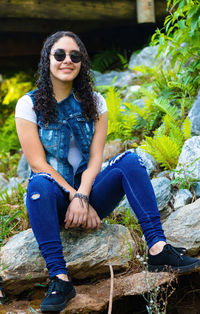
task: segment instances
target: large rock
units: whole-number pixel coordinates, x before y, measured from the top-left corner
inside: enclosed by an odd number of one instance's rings
[[[191,131],[192,135],[200,135],[200,122],[199,124],[200,118],[200,90],[199,92],[196,99],[189,112],[188,116],[191,122]]]
[[[108,86],[112,85],[118,87],[126,86],[131,83],[131,81],[137,76],[132,71],[128,70],[126,71],[120,72],[116,71],[112,71],[108,73],[102,74],[100,72],[94,71],[95,78],[95,82],[96,86],[101,86],[108,85]]]
[[[23,179],[21,178],[15,177],[13,177],[9,179],[9,182],[7,186],[7,191],[8,195],[11,195],[13,191],[17,189],[18,188],[18,184],[22,183],[23,181]]]
[[[139,147],[136,150],[137,155],[141,157],[143,161],[146,168],[147,172],[149,176],[154,172],[156,171],[156,167],[157,168],[155,159],[149,154],[147,153]]]
[[[31,170],[29,165],[24,154],[23,154],[20,160],[18,165],[17,172],[18,177],[25,179],[27,179],[30,175]]]
[[[8,185],[9,181],[6,179],[5,178],[3,173],[0,173],[0,191],[2,191],[6,189]]]
[[[128,229],[121,225],[110,225],[102,224],[101,228],[97,231],[91,230],[87,230],[80,228],[76,229],[62,230],[61,234],[64,256],[72,278],[83,279],[108,273],[109,269],[108,265],[111,263],[114,270],[119,271],[128,267],[131,255],[135,253],[135,244]],[[45,267],[45,263],[40,254],[37,243],[34,237],[32,230],[28,229],[12,237],[1,250],[1,264],[6,266],[1,275],[8,290],[22,291],[31,286],[34,282],[48,277],[48,273]]]
[[[165,177],[161,177],[159,178],[155,178],[151,180],[152,185],[154,190],[158,206],[159,211],[161,211],[168,207],[168,204],[170,200],[172,197],[170,180]]]
[[[113,279],[113,301],[118,300],[124,296],[143,295],[149,291],[157,288],[161,285],[168,283],[169,285],[175,278],[174,274],[159,272],[161,273],[149,273],[144,271],[139,273],[131,274],[127,274]],[[65,314],[88,313],[97,313],[103,310],[106,310],[109,301],[110,289],[110,278],[94,285],[88,285],[80,286],[76,288],[77,292],[77,296],[71,300],[64,312]]]
[[[142,86],[136,85],[130,85],[132,86],[127,86],[122,92],[123,99],[122,100],[122,104],[125,103],[129,103],[129,102],[133,103],[138,106],[138,107],[143,108],[145,103],[144,103],[143,99],[136,99],[136,97],[135,95],[141,87]]]
[[[158,64],[158,59],[157,61],[156,56],[158,52],[158,46],[153,46],[155,47],[149,46],[143,49],[138,53],[133,53],[130,59],[129,64],[129,68],[131,69],[135,67],[135,66],[139,66],[144,65],[148,67],[152,67],[154,65]]]
[[[186,140],[183,146],[182,151],[179,157],[178,164],[176,168],[176,172],[175,177],[179,176],[182,177],[186,176],[186,179],[191,178],[191,179],[200,180],[200,136],[195,136],[191,138],[187,140]],[[184,168],[184,173],[179,171]]]
[[[195,192],[197,198],[200,198],[200,182],[195,182],[195,184],[193,185]]]
[[[193,197],[192,193],[187,189],[180,189],[177,193],[174,200],[174,209],[176,210],[190,203]]]
[[[116,276],[114,273],[113,286],[113,297],[112,302],[118,302],[122,297],[127,296],[142,295],[150,291],[154,291],[154,289],[159,289],[159,286],[167,283],[170,285],[175,278],[175,274],[171,273],[151,273],[145,272],[135,273],[130,272]],[[105,279],[98,282],[86,284],[75,285],[76,293],[76,297],[69,301],[66,308],[62,312],[66,314],[85,314],[100,313],[107,308],[109,301],[111,283],[110,279]],[[27,299],[20,302],[7,303],[3,305],[0,304],[0,314],[13,313],[30,313],[30,308],[36,312],[39,313],[40,304],[46,289],[43,291],[32,291],[31,300]],[[130,307],[133,309],[134,305]],[[127,308],[126,309],[126,313],[128,313]]]
[[[103,160],[104,162],[107,161],[119,153],[121,153],[124,149],[123,145],[120,139],[116,139],[114,140],[109,142],[105,144],[103,155]]]
[[[197,255],[200,250],[200,198],[197,201],[191,204],[185,206],[172,213],[167,220],[163,225],[163,228],[166,236],[169,243],[177,247],[186,247],[191,255]]]
[[[148,46],[143,49],[138,53],[133,53],[130,59],[129,64],[129,68],[131,69],[135,67],[136,66],[141,66],[143,65],[148,67],[151,68],[151,67],[161,65],[163,69],[163,70],[167,70],[167,68],[171,66],[171,62],[172,58],[169,52],[170,50],[170,46],[169,46],[164,50],[162,50],[159,57],[157,57],[158,49],[159,49],[159,45],[155,45],[157,46]],[[180,66],[179,62],[177,61],[176,60],[175,65],[176,66]]]

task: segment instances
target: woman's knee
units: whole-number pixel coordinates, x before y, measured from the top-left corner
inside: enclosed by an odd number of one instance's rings
[[[122,164],[126,164],[127,166],[140,163],[144,163],[143,162],[141,158],[136,154],[130,151],[127,151],[117,155],[110,160],[109,163],[110,166],[120,165]],[[145,164],[141,164],[143,165]]]
[[[46,195],[44,196],[52,195],[53,192],[55,187],[53,180],[53,179],[50,175],[42,174],[34,174],[30,179],[28,184],[27,193],[27,197],[33,200],[37,200],[41,198],[39,197]]]

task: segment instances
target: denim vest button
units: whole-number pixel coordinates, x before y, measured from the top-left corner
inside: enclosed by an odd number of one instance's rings
[[[65,120],[63,120],[63,124],[66,124],[68,122]]]

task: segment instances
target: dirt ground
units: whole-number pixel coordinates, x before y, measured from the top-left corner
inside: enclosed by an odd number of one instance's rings
[[[175,291],[169,299],[168,298],[167,314],[200,314],[200,272],[199,272],[179,277],[175,287]],[[32,290],[26,291],[18,296],[8,296],[7,300],[5,304],[0,305],[0,314],[12,314],[16,313],[20,314],[31,313],[40,313],[40,303],[45,294],[46,288],[44,287],[36,287]],[[136,296],[129,296],[123,297],[113,302],[112,314],[137,314],[148,313],[146,309],[146,303],[143,296],[140,295]],[[105,310],[96,312],[80,312],[76,313],[94,314],[96,313],[107,314],[108,312],[107,307]],[[105,296],[101,295],[101,290],[97,291],[99,300]],[[71,313],[64,309],[63,313]]]

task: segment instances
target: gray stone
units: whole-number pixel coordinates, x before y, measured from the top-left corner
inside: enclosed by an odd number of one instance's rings
[[[128,68],[129,67],[131,69],[135,67],[136,66],[144,65],[148,67],[152,67],[154,65],[158,64],[158,59],[157,61],[156,56],[158,52],[158,46],[153,46],[155,47],[149,46],[143,49],[138,53],[133,53],[130,59]]]
[[[103,155],[103,160],[104,162],[110,160],[111,158],[124,151],[124,147],[121,140],[119,139],[114,139],[116,140],[112,140],[106,143],[104,148]]]
[[[8,180],[4,178],[4,174],[2,173],[0,173],[0,191],[2,191],[6,189],[9,182]]]
[[[188,204],[189,204],[193,197],[192,193],[187,189],[180,189],[177,193],[175,197],[174,205],[174,209],[176,210]]]
[[[200,135],[200,122],[199,124],[200,118],[200,91],[199,91],[196,99],[189,112],[188,116],[191,122],[191,132],[193,136],[196,135]]]
[[[27,179],[30,175],[31,170],[29,165],[24,154],[23,154],[20,160],[18,165],[17,172],[18,177],[25,179]]]
[[[134,101],[134,104],[138,106],[136,107],[143,108],[145,104],[143,99],[138,99]]]
[[[142,159],[146,168],[147,172],[149,176],[155,171],[156,171],[156,164],[155,160],[151,155],[147,153],[139,147],[136,150],[136,152]]]
[[[134,86],[129,86],[129,91],[130,93],[134,93],[138,91],[141,87],[140,85],[132,85]]]
[[[132,72],[129,70],[123,72],[113,71],[103,74],[99,74],[99,71],[97,76],[95,73],[95,78],[96,86],[112,85],[118,87],[126,86],[126,85],[130,84],[134,77],[136,77],[136,75]],[[96,74],[96,71],[95,72]]]
[[[152,185],[154,190],[158,206],[159,211],[161,211],[169,206],[167,205],[172,197],[170,180],[165,177],[160,177],[162,178],[155,178],[151,180]]]
[[[198,200],[191,204],[185,206],[172,213],[167,220],[163,225],[163,227],[168,243],[169,243],[177,247],[186,247],[190,255],[197,255],[200,249],[200,198]]]
[[[157,178],[164,177],[166,177],[170,179],[171,180],[173,180],[174,176],[174,172],[167,170],[165,170],[157,174]]]
[[[167,207],[163,209],[160,213],[161,222],[163,223],[165,220],[166,222],[166,220],[172,212],[172,208],[169,206],[167,206]]]
[[[200,182],[196,182],[193,186],[195,191],[196,197],[199,198],[200,196]]]
[[[171,66],[171,60],[172,58],[169,52],[170,47],[168,46],[165,51],[161,51],[160,56],[156,57],[158,52],[159,46],[160,45],[155,45],[157,46],[148,46],[143,49],[138,53],[133,53],[130,59],[129,64],[129,68],[131,69],[135,67],[135,66],[139,66],[143,65],[148,67],[150,68],[154,66],[156,66],[160,64],[162,66],[163,70],[167,70],[168,67]],[[179,64],[176,60],[175,65],[176,66],[180,65]]]
[[[121,300],[123,297],[133,295],[143,295],[151,291],[155,291],[160,289],[164,289],[164,287],[159,287],[164,284],[169,286],[175,278],[175,274],[161,272],[157,273],[153,273],[145,271],[135,273],[129,272],[125,274],[121,274],[120,276],[114,276],[113,283],[114,287],[113,296],[113,301]],[[110,277],[108,279],[93,283],[90,283],[86,285],[79,285],[75,286],[77,294],[75,298],[70,301],[66,309],[63,314],[94,313],[105,313],[105,309],[107,308],[109,303],[110,289]],[[120,312],[112,311],[112,313],[128,313],[132,314],[132,311],[126,312],[122,309]]]
[[[121,202],[120,203],[115,210],[116,214],[118,212],[122,212],[130,210],[131,213],[134,217],[135,215],[126,196],[125,196]]]
[[[122,92],[123,100],[122,98],[122,103],[130,102],[138,105],[138,107],[144,107],[144,101],[141,99],[136,100],[136,98],[135,93],[139,92],[137,91],[142,87],[138,85],[134,85],[132,86],[127,86],[127,88]]]
[[[200,180],[200,136],[195,136],[191,138],[187,140],[186,140],[183,146],[182,151],[179,157],[178,164],[176,168],[176,172],[175,177],[178,177],[183,178],[185,175],[187,179],[189,178],[197,180]],[[180,169],[184,169],[185,174],[181,173],[179,173]]]
[[[23,182],[23,179],[21,178],[16,177],[12,177],[12,179],[11,177],[7,186],[7,191],[8,195],[11,195],[14,189],[15,191],[18,187],[18,183],[19,184]]]
[[[128,229],[121,225],[110,225],[102,224],[100,230],[87,230],[80,228],[75,229],[61,230],[61,236],[64,256],[71,275],[73,278],[82,279],[102,274],[109,273],[109,263],[112,263],[113,269],[117,271],[128,268],[129,263],[132,253],[135,254],[136,246],[132,238]],[[45,268],[45,263],[40,254],[36,240],[31,229],[29,229],[12,237],[1,249],[1,264],[6,268],[1,273],[3,280],[8,285],[15,281],[15,286],[24,285],[21,289],[23,290],[26,284],[31,285],[31,281],[47,278],[48,274]]]

